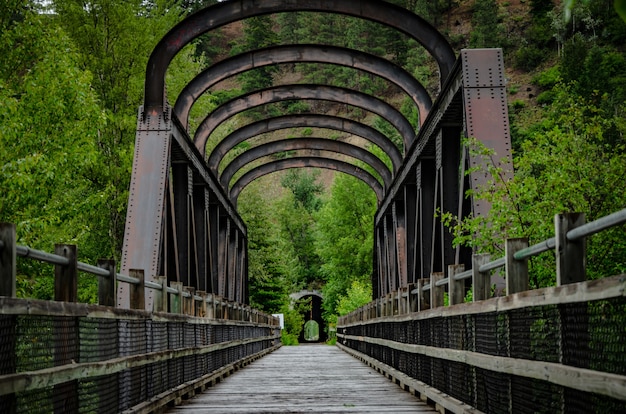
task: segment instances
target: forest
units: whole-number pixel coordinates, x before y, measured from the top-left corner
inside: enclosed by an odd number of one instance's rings
[[[82,262],[93,263],[104,257],[120,259],[138,109],[142,102],[146,62],[157,41],[182,18],[216,0],[6,0],[0,15],[0,221],[17,224],[18,243],[51,252],[55,243],[77,244]],[[505,58],[515,177],[507,182],[498,167],[489,168],[490,184],[471,193],[492,203],[491,215],[459,221],[442,214],[457,243],[473,247],[475,252],[502,254],[505,237],[528,237],[531,245],[553,235],[552,217],[559,212],[584,212],[588,222],[626,207],[626,0],[393,0],[397,4],[419,14],[444,34],[457,53],[464,48],[503,48]],[[239,196],[238,209],[248,228],[250,304],[269,313],[286,313],[287,333],[296,339],[303,322],[299,313],[290,308],[289,294],[306,288],[323,291],[326,325],[371,299],[372,232],[377,200],[370,188],[352,177],[309,168],[270,175],[254,182]],[[302,12],[255,17],[204,35],[176,57],[167,75],[167,99],[172,105],[181,89],[193,76],[211,64],[238,53],[270,45],[305,43],[337,45],[384,57],[405,68],[434,95],[438,89],[437,68],[424,49],[401,34],[371,22],[345,16]],[[417,129],[418,111],[398,89],[373,75],[353,69],[325,64],[285,64],[259,68],[218,84],[194,107],[190,121],[194,129],[211,109],[239,94],[285,83],[320,83],[348,87],[392,101]],[[367,123],[392,139],[401,150],[402,142],[388,122],[354,107],[309,101],[286,101],[243,114],[221,125],[208,142],[213,146],[233,128],[267,116],[310,112],[333,114]],[[590,279],[626,272],[626,230],[623,225],[588,241],[588,271]],[[18,261],[18,297],[53,298],[53,276],[49,266],[32,261]],[[554,255],[546,252],[529,262],[532,287],[554,285]],[[271,139],[312,136],[342,140],[352,139],[333,131],[299,127]],[[98,289],[94,277],[80,277],[79,301],[95,302]],[[489,151],[467,137],[467,149],[489,155]],[[389,163],[375,146],[370,151]],[[245,151],[251,144],[243,143],[236,150]]]

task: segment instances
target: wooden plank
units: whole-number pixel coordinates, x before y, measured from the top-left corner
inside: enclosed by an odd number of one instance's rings
[[[435,409],[386,379],[375,371],[337,348],[325,345],[302,345],[295,347],[284,347],[238,371],[223,382],[208,389],[169,411],[171,413],[198,413],[202,414],[221,413],[296,412],[328,413],[335,412],[409,413],[436,413]]]
[[[361,321],[340,324],[339,327],[345,327],[388,322],[399,322],[413,320],[421,320],[433,318],[506,311],[540,306],[587,302],[621,297],[626,295],[626,273],[615,276],[557,287],[553,287],[531,290],[501,297],[497,297],[478,302],[461,304],[422,311],[406,315],[401,315],[393,317],[384,317]]]
[[[489,355],[476,352],[404,343],[378,338],[345,335],[338,333],[338,338],[342,338],[380,345],[393,349],[466,364],[476,367],[496,372],[537,379],[586,392],[599,394],[624,401],[626,401],[626,376],[555,363]]]

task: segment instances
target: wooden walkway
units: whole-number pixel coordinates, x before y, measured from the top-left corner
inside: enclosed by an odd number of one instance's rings
[[[282,347],[276,351],[256,361],[219,383],[180,405],[169,410],[168,413],[188,414],[193,413],[205,414],[214,413],[330,413],[334,412],[371,413],[435,413],[434,408],[421,401],[366,365],[335,347],[326,345],[302,345],[294,347]]]

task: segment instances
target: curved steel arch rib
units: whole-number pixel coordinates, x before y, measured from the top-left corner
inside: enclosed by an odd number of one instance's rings
[[[186,85],[179,95],[174,108],[174,112],[185,129],[188,127],[188,119],[191,108],[198,98],[210,88],[219,82],[231,76],[256,68],[279,63],[305,63],[309,62],[334,64],[362,70],[376,75],[396,85],[409,95],[418,108],[420,117],[420,126],[424,121],[432,105],[432,99],[422,84],[402,68],[382,58],[370,54],[347,48],[332,46],[306,45],[285,45],[271,47],[247,52],[221,61],[213,65],[198,75]]]
[[[374,113],[385,119],[398,130],[403,139],[404,151],[407,151],[416,136],[410,123],[400,112],[390,105],[372,96],[349,89],[324,85],[283,85],[249,93],[233,99],[220,106],[204,119],[198,128],[193,139],[196,147],[204,156],[206,144],[210,135],[222,122],[240,112],[263,105],[287,100],[306,99],[331,101],[339,103],[352,105]]]
[[[218,167],[224,156],[238,144],[260,134],[288,128],[301,127],[313,127],[326,128],[346,132],[363,138],[380,147],[391,160],[394,175],[400,167],[402,162],[402,156],[399,150],[390,140],[377,130],[367,125],[344,118],[334,116],[317,114],[306,114],[304,115],[286,115],[262,120],[245,126],[228,135],[218,143],[209,156],[207,163],[214,174],[218,176]]]
[[[381,177],[385,188],[390,187],[392,180],[392,174],[384,163],[377,157],[368,151],[360,147],[348,143],[321,138],[308,137],[306,138],[296,138],[274,141],[260,145],[245,151],[228,164],[220,177],[220,181],[223,187],[227,189],[234,175],[242,168],[249,163],[262,157],[284,151],[307,149],[323,150],[345,155],[356,158],[372,167]]]
[[[232,22],[251,17],[272,13],[296,11],[313,11],[337,13],[353,16],[384,24],[405,33],[423,45],[437,62],[440,73],[440,83],[442,87],[450,72],[455,61],[455,54],[443,35],[422,18],[405,9],[390,3],[377,0],[348,0],[336,1],[314,0],[303,2],[288,0],[261,1],[255,0],[231,0],[217,4],[194,13],[180,22],[161,39],[153,51],[148,62],[146,76],[144,109],[148,111],[162,111],[165,106],[165,73],[172,59],[183,47],[202,34],[208,31]]]
[[[238,197],[242,190],[253,181],[263,176],[277,171],[294,168],[316,167],[338,171],[354,176],[367,184],[375,192],[379,205],[385,194],[382,186],[375,177],[365,170],[346,162],[334,159],[310,156],[308,157],[296,157],[270,162],[254,168],[247,172],[235,182],[230,191],[230,199],[236,207]]]

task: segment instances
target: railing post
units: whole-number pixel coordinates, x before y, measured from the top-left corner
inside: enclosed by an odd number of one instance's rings
[[[154,312],[168,312],[168,299],[167,284],[167,280],[165,276],[157,276],[157,283],[161,285],[161,291],[155,295],[154,308]]]
[[[0,247],[0,296],[12,297],[13,299],[16,295],[16,226],[12,223],[0,223],[0,241],[2,244]]]
[[[200,304],[198,311],[195,315],[202,317],[207,317],[207,293],[204,291],[197,291],[196,293],[202,298]]]
[[[215,319],[216,312],[215,307],[215,299],[214,294],[210,293],[206,296],[208,296],[208,300],[210,301],[210,306],[207,307],[208,314],[206,315],[208,318]]]
[[[436,286],[436,282],[444,278],[444,272],[432,272],[430,280],[430,305],[432,309],[443,306],[444,304],[444,294],[445,288],[442,286]]]
[[[582,213],[567,213],[556,215],[554,220],[555,224],[555,242],[556,264],[557,286],[586,281],[586,242],[584,237],[579,240],[573,241],[568,240],[566,235],[568,231],[585,224],[585,215]]]
[[[449,305],[453,305],[463,303],[465,298],[465,280],[455,280],[454,278],[456,274],[464,272],[465,268],[463,264],[457,265],[448,265],[449,291]]]
[[[66,257],[69,261],[67,266],[55,265],[55,301],[77,302],[77,250],[75,245],[56,244],[55,249],[55,254]],[[60,366],[70,364],[74,361],[78,361],[79,350],[78,339],[78,328],[77,319],[70,317],[62,317],[54,320],[54,333],[56,340],[53,350],[54,354],[54,366]],[[74,380],[54,386],[53,401],[54,413],[78,412],[78,382]]]
[[[144,273],[144,269],[129,269],[129,276],[135,278],[139,279],[139,284],[130,284],[130,309],[138,309],[145,310],[145,296]]]
[[[56,244],[55,247],[55,254],[65,257],[69,260],[69,264],[65,266],[59,265],[55,265],[55,301],[73,302],[77,302],[77,277],[78,273],[77,268],[77,250],[75,245]]]
[[[182,304],[183,302],[183,314],[193,316],[195,315],[195,288],[187,286],[183,287],[183,291],[189,294],[189,297],[183,297]]]
[[[479,270],[480,266],[489,262],[490,258],[490,254],[475,254],[472,258],[472,278],[473,300],[474,302],[490,298],[491,294],[490,272],[481,273]]]
[[[4,296],[14,298],[16,295],[16,226],[12,223],[0,223],[0,268],[0,296]],[[7,315],[2,317],[2,321],[5,327],[3,331],[6,336],[3,340],[4,345],[2,354],[0,352],[0,375],[15,373],[17,367],[16,348],[16,338],[15,331],[18,317]],[[16,394],[8,394],[0,396],[0,406],[4,406],[8,414],[14,414],[17,410]]]
[[[112,307],[116,307],[116,265],[115,260],[109,259],[98,259],[97,266],[109,271],[109,277],[99,277],[98,282],[98,301],[99,305]]]
[[[171,313],[178,314],[182,312],[182,282],[170,282],[171,287],[177,290],[176,294],[172,293],[170,299],[170,309]]]
[[[430,309],[430,291],[427,295],[423,288],[424,285],[430,283],[430,278],[423,278],[418,280],[417,286],[418,294],[418,311],[421,311],[425,310]]]
[[[529,244],[527,238],[513,238],[506,240],[505,248],[506,266],[506,294],[509,295],[525,291],[529,289],[528,263],[528,259],[521,260],[517,260],[514,258],[514,254],[521,249],[527,248]]]

